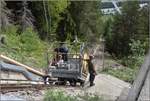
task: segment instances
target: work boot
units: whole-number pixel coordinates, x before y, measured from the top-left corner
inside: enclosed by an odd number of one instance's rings
[[[90,83],[90,87],[95,85],[95,83]]]

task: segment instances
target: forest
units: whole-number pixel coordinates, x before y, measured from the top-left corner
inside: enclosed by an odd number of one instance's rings
[[[0,36],[1,40],[0,47],[0,53],[4,54],[17,60],[32,66],[39,67],[43,68],[47,66],[46,55],[47,51],[52,49],[56,42],[72,42],[77,39],[79,41],[87,43],[87,46],[94,49],[96,45],[100,43],[100,39],[105,39],[105,52],[108,52],[114,60],[127,67],[129,67],[124,70],[115,70],[107,69],[104,71],[121,78],[129,82],[133,82],[133,75],[137,69],[138,65],[139,67],[143,61],[144,57],[147,52],[149,48],[149,9],[147,4],[140,8],[138,1],[128,1],[124,2],[121,6],[121,14],[117,12],[113,14],[105,14],[101,11],[102,3],[101,1],[70,1],[66,0],[46,1],[7,1],[1,0],[0,13]],[[129,73],[128,78],[123,76]]]

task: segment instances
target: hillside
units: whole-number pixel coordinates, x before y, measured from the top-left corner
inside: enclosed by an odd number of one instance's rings
[[[4,33],[3,34],[4,39],[4,43],[1,43],[0,48],[0,53],[9,57],[16,60],[21,62],[30,66],[37,67],[38,69],[38,67],[42,68],[47,67],[47,63],[46,56],[47,48],[51,45],[49,45],[45,42],[41,40],[38,36],[36,32],[35,32],[31,29],[30,28],[28,29],[20,35],[17,35],[17,29],[15,27],[11,27]]]

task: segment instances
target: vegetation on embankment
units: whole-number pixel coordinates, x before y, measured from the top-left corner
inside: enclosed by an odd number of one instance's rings
[[[101,97],[94,95],[84,94],[86,95],[76,95],[78,96],[68,95],[66,94],[62,91],[52,90],[48,90],[45,95],[44,100],[45,101],[103,101],[105,100]]]
[[[113,16],[106,19],[104,26],[106,26],[103,34],[105,39],[106,51],[109,52],[115,61],[124,66],[124,68],[113,68],[110,66],[106,66],[104,72],[114,76],[128,82],[132,83],[136,76],[138,71],[142,64],[146,53],[148,52],[150,42],[149,39],[149,12],[148,5],[147,5],[142,8],[140,8],[138,1],[128,1],[123,3],[121,11],[121,14],[117,13]]]
[[[3,45],[2,42],[0,48],[0,53],[9,57],[25,64],[30,65],[28,66],[39,67],[46,67],[47,65],[46,55],[47,49],[50,45],[43,41],[38,37],[37,33],[30,28],[27,29],[19,35],[18,35],[17,31],[17,27],[9,27],[5,32],[1,32],[4,36],[4,41]]]
[[[144,61],[145,55],[145,51],[147,51],[143,48],[140,47],[144,47],[143,44],[142,44],[139,42],[134,42],[131,46],[131,50],[133,54],[128,56],[125,56],[119,59],[115,58],[117,59],[114,59],[112,60],[117,62],[117,64],[113,62],[109,62],[113,59],[107,58],[106,57],[105,64],[106,64],[103,71],[101,72],[106,73],[112,75],[120,79],[130,83],[133,83],[134,80],[137,75],[138,72],[141,66]],[[116,67],[118,66],[114,67],[116,65],[120,66],[119,65],[121,66],[118,68]]]

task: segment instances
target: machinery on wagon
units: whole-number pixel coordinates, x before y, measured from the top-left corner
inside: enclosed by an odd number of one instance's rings
[[[47,75],[49,75],[49,77],[55,78],[59,79],[57,80],[62,82],[59,84],[61,84],[65,85],[68,81],[69,82],[71,86],[76,86],[76,83],[80,83],[80,85],[84,85],[84,83],[87,77],[88,73],[88,69],[87,62],[88,56],[85,52],[84,47],[84,43],[79,43],[80,42],[76,43],[70,43],[72,44],[64,43],[59,43],[59,46],[56,45],[56,49],[55,47],[53,53],[52,57],[53,56],[49,64],[48,70],[47,71]]]

